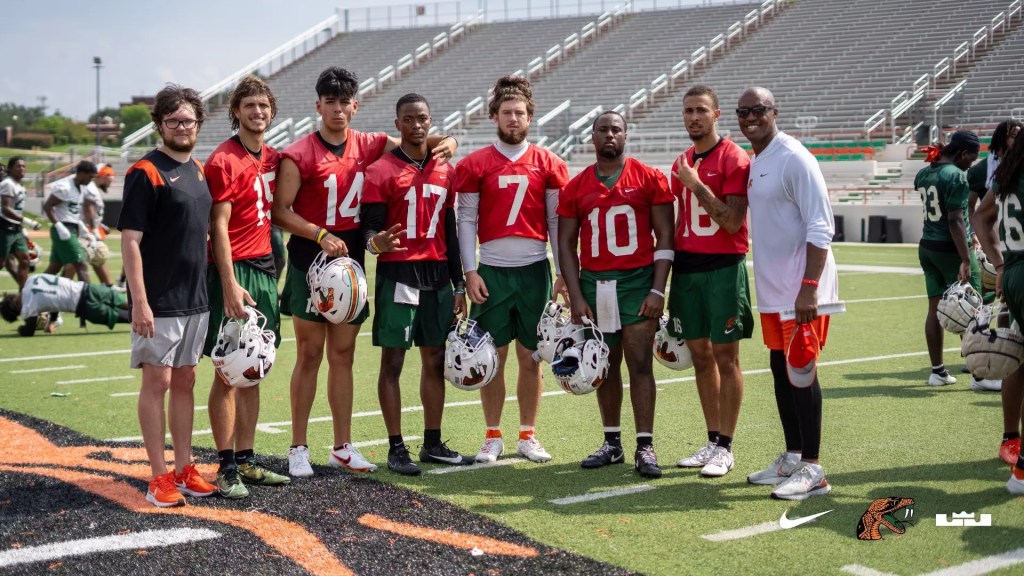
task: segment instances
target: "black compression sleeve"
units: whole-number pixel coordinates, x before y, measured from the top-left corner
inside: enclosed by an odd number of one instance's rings
[[[447,247],[447,259],[449,275],[454,287],[465,284],[461,259],[461,253],[459,244],[456,217],[454,208],[447,208],[445,212],[445,236]]]
[[[374,235],[383,230],[386,222],[387,209],[385,203],[361,203],[360,218],[362,223],[361,228],[364,238],[364,242],[368,242]]]

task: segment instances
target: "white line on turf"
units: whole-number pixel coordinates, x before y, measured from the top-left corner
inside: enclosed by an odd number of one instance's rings
[[[756,535],[782,530],[778,521],[773,521],[733,530],[728,530],[712,534],[702,535],[703,539],[716,542],[720,542],[740,539]]]
[[[114,393],[110,394],[110,397],[128,397],[139,396],[140,392],[137,391],[135,392]]]
[[[68,541],[44,545],[7,550],[0,552],[0,567],[36,562],[49,561],[68,557],[120,550],[134,550],[168,546],[218,538],[222,535],[214,530],[202,528],[178,528],[176,529],[157,530]]]
[[[57,366],[41,368],[21,370],[15,370],[9,372],[12,374],[21,374],[45,372],[71,370],[85,368],[85,365],[73,365],[69,366]]]
[[[954,566],[944,568],[923,574],[920,576],[980,576],[1004,568],[1024,563],[1024,548],[1020,548],[1007,552],[989,556]],[[881,572],[864,566],[852,564],[842,566],[841,571],[858,576],[895,576],[894,574]]]
[[[451,466],[439,468],[433,468],[427,472],[431,474],[443,474],[472,471],[488,468],[497,467],[526,462],[527,460],[520,458],[513,457],[513,458],[500,459],[491,463],[477,463],[467,466]]]
[[[54,384],[62,385],[79,384],[83,383],[102,382],[116,380],[121,380],[134,379],[134,375],[127,375],[123,376],[113,376],[98,378],[82,379],[58,381]]]
[[[656,486],[646,484],[641,485],[586,494],[578,496],[574,496],[549,500],[550,503],[557,505],[568,505],[595,500],[615,497],[654,490]]]

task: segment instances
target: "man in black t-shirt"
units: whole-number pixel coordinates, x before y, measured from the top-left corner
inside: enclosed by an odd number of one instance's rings
[[[212,495],[217,489],[201,477],[190,462],[194,404],[195,368],[201,356],[210,317],[206,281],[208,223],[211,207],[211,198],[201,164],[190,156],[205,113],[197,91],[170,84],[158,93],[151,117],[162,138],[162,145],[139,160],[125,173],[124,202],[118,226],[122,233],[121,245],[127,279],[132,325],[131,367],[143,369],[138,408],[140,423],[153,475],[146,499],[158,507],[185,505],[183,494],[199,497]],[[164,463],[165,420],[169,425],[174,451],[175,471],[168,472]],[[171,390],[167,413],[163,412],[166,391]]]

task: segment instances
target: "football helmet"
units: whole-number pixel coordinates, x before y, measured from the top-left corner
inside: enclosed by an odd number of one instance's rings
[[[537,326],[537,349],[534,355],[534,360],[542,360],[549,363],[554,361],[557,346],[567,328],[572,327],[570,309],[553,300],[548,302]]]
[[[937,315],[940,325],[946,330],[955,334],[962,334],[973,319],[982,303],[982,297],[970,284],[954,282],[945,292],[938,304]]]
[[[79,236],[79,242],[85,252],[88,263],[93,266],[100,266],[104,264],[109,257],[109,249],[104,243],[97,240],[90,240]]]
[[[996,291],[997,272],[995,266],[990,262],[985,254],[981,249],[975,251],[977,261],[979,265],[981,276],[981,284],[984,292]]]
[[[41,249],[31,239],[27,239],[29,262],[30,267],[33,269],[39,265],[41,254]]]
[[[683,339],[674,337],[669,333],[668,324],[671,320],[668,314],[664,314],[660,320],[660,329],[655,333],[653,347],[654,357],[659,363],[668,368],[679,371],[688,369],[693,366],[692,355]]]
[[[266,329],[267,318],[256,309],[246,306],[246,319],[238,320],[225,317],[221,324],[216,343],[211,353],[211,359],[216,371],[228,385],[241,388],[256,386],[270,371],[276,358],[275,337],[273,331]]]
[[[498,363],[498,354],[491,335],[478,326],[474,320],[462,318],[457,322],[448,336],[445,350],[444,377],[456,387],[460,389],[470,391],[479,389],[489,384],[496,374]]]
[[[970,323],[963,336],[961,351],[967,367],[973,375],[981,378],[1000,380],[1008,376],[1018,368],[1024,355],[1024,339],[1016,322],[1010,322],[1008,310],[1004,307],[982,306]]]
[[[570,325],[566,333],[556,346],[556,354],[552,366],[552,371],[561,387],[570,394],[581,395],[592,392],[599,388],[606,378],[609,367],[609,349],[596,325],[588,318],[583,317],[583,325]]]
[[[319,313],[332,323],[336,324],[349,322],[357,317],[367,303],[368,297],[367,282],[362,268],[353,258],[341,257],[330,260],[326,252],[321,251],[314,260],[307,273],[307,282],[310,289],[310,299]]]

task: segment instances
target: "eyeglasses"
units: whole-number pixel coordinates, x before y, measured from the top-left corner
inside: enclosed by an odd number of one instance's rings
[[[175,119],[169,118],[163,120],[163,124],[168,128],[173,130],[181,127],[187,130],[194,129],[199,122],[195,119]]]
[[[773,105],[767,106],[740,107],[735,110],[738,117],[743,118],[747,117],[752,112],[758,117],[762,117],[766,115],[768,111],[775,109]]]

